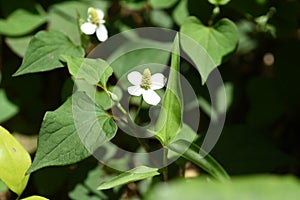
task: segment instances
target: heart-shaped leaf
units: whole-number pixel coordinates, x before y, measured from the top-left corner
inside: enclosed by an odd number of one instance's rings
[[[227,19],[222,19],[216,23],[213,27],[208,27],[202,24],[200,20],[195,17],[188,17],[182,25],[180,30],[184,37],[181,37],[181,43],[184,50],[191,58],[195,63],[197,67],[202,78],[202,84],[205,83],[211,71],[222,63],[223,58],[234,51],[236,49],[238,42],[238,31],[234,23]]]
[[[67,55],[71,55],[81,57],[84,55],[84,51],[82,47],[74,45],[67,36],[60,32],[56,31],[39,31],[33,38],[30,42],[28,48],[26,52],[21,66],[13,76],[16,76],[29,73],[42,72],[51,70],[57,68],[63,67],[63,65],[60,61],[60,55],[64,54]]]
[[[21,195],[27,184],[29,177],[26,173],[31,164],[31,159],[29,154],[21,145],[7,130],[0,126],[0,179],[14,192],[18,195]]]
[[[71,164],[82,160],[90,156],[93,151],[110,139],[115,135],[117,128],[116,124],[104,110],[98,106],[83,92],[76,92],[63,105],[53,112],[46,112],[39,135],[38,149],[32,165],[28,171],[30,173],[46,166],[54,166]]]

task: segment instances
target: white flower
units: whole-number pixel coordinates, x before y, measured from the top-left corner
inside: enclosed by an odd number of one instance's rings
[[[135,86],[132,86],[128,87],[128,93],[134,96],[138,96],[142,95],[144,100],[149,104],[153,105],[157,105],[160,101],[161,99],[159,95],[153,90],[155,90],[163,88],[166,82],[166,78],[161,73],[157,73],[151,76],[151,72],[148,68],[144,70],[143,74],[139,73],[138,71],[134,71],[128,74],[127,78],[128,78],[129,82],[133,84]]]
[[[97,37],[99,41],[103,42],[103,41],[107,40],[108,36],[108,32],[105,26],[104,25],[105,21],[104,18],[104,14],[102,10],[90,7],[88,10],[88,21],[81,25],[81,27],[80,27],[82,32],[88,35],[94,34],[96,32]]]

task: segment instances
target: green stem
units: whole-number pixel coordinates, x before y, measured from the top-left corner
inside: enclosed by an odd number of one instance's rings
[[[127,119],[127,123],[129,123],[129,127],[133,130],[132,131],[138,142],[143,148],[146,152],[149,152],[150,150],[146,144],[139,138],[135,131],[134,124],[132,124],[128,114],[121,104],[118,101],[117,105],[116,105],[119,110],[126,116],[128,120]],[[143,99],[141,98],[140,104],[137,111],[134,121],[135,122],[140,111],[142,103],[143,103]]]
[[[146,152],[150,152],[150,150],[148,146],[140,139],[136,133],[134,126],[135,128],[134,123],[132,123],[130,118],[128,114],[121,104],[118,102],[116,105],[119,110],[125,115],[127,119],[127,123],[129,127],[132,131],[138,142]],[[141,98],[141,100],[135,117],[134,122],[135,122],[137,117],[139,114],[140,110],[142,106],[143,100],[143,98]],[[159,166],[157,161],[154,158],[150,157],[150,159],[155,165]]]
[[[163,180],[166,181],[168,181],[168,168],[167,163],[168,165],[167,161],[168,149],[164,148],[163,149],[163,161],[164,167],[162,172],[163,176]]]
[[[215,19],[219,14],[220,13],[220,9],[218,5],[217,4],[213,10],[213,12],[208,22],[208,25],[211,26],[212,26]]]
[[[142,105],[143,101],[143,97],[141,96],[140,102],[136,113],[135,116],[134,121],[136,124],[136,121],[140,112]]]
[[[127,115],[127,112],[126,111],[120,103],[118,101],[117,106],[117,108],[125,115]]]

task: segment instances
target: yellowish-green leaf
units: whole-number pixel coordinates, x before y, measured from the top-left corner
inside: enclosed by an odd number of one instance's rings
[[[32,196],[22,199],[23,200],[48,200],[48,199],[44,197],[38,196],[34,195],[36,196]]]
[[[209,2],[210,3],[217,6],[220,5],[225,5],[229,3],[231,1],[229,0],[208,0]]]
[[[30,175],[26,175],[26,170],[30,167],[31,163],[31,159],[28,153],[21,145],[7,130],[0,126],[0,179],[14,192],[19,195],[22,193],[26,186]]]

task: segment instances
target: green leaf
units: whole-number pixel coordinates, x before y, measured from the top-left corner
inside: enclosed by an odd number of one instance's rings
[[[233,52],[236,48],[238,43],[238,32],[236,27],[234,23],[228,19],[222,19],[216,23],[213,27],[208,27],[204,25],[195,17],[189,17],[184,22],[181,27],[180,32],[186,35],[186,36],[181,38],[181,41],[183,49],[191,58],[195,63],[201,76],[202,80],[202,84],[204,84],[212,70],[221,64],[224,57],[228,55]],[[186,37],[187,35],[189,37],[195,41],[192,41]],[[197,43],[196,47],[194,43]],[[205,51],[202,50],[204,47]]]
[[[168,42],[160,42],[143,38],[138,38],[140,37],[133,35],[134,39],[132,41],[130,40],[121,46],[118,44],[115,51],[109,56],[108,61],[112,67],[114,71],[114,75],[121,81],[120,79],[127,76],[127,73],[133,70],[137,70],[135,67],[139,66],[138,70],[142,70],[145,68],[149,68],[149,62],[152,66],[153,63],[161,65],[159,67],[155,66],[151,67],[151,73],[160,73],[164,70],[162,65],[167,65],[170,55],[169,51],[166,51],[172,48],[171,47],[172,43]],[[126,82],[129,84],[127,80],[121,85],[127,88]]]
[[[20,196],[25,188],[29,179],[29,175],[26,175],[26,172],[29,167],[31,163],[31,159],[29,154],[21,145],[7,130],[0,126],[0,178],[7,186],[9,188],[18,195]]]
[[[18,111],[19,110],[17,106],[10,102],[7,98],[5,91],[2,89],[0,89],[0,119],[0,123],[1,123],[9,119],[15,115]]]
[[[253,175],[251,176],[244,176],[233,178],[231,182],[216,182],[208,181],[204,178],[182,179],[172,181],[167,184],[160,183],[147,193],[146,200],[167,199],[177,200],[186,199],[201,199],[202,196],[206,200],[252,200],[256,199],[263,200],[274,200],[291,199],[295,200],[299,198],[300,194],[300,184],[298,179],[292,176],[260,175]]]
[[[39,196],[33,195],[35,196],[31,196],[20,200],[49,200],[47,198]]]
[[[182,25],[185,20],[189,15],[188,4],[188,0],[181,0],[174,10],[173,11],[172,16],[174,20],[177,24],[178,25]]]
[[[182,127],[175,137],[174,137],[170,143],[170,144],[174,143],[178,141],[185,141],[190,144],[191,143],[198,138],[198,136],[196,132],[189,126],[187,124],[183,123]],[[171,159],[174,157],[178,158],[178,153],[173,151],[168,151],[168,158],[172,158]],[[184,152],[190,147],[188,146],[186,146],[184,150],[182,147],[182,153],[180,155]]]
[[[152,10],[150,13],[150,19],[153,25],[160,27],[167,28],[172,28],[173,26],[173,22],[172,18],[168,15],[168,13],[162,10]]]
[[[96,92],[95,95],[95,99],[96,103],[98,103],[104,110],[108,110],[109,109],[114,105],[116,104],[116,102],[112,100],[110,96],[109,96],[107,92],[103,91],[99,92]],[[113,93],[118,97],[118,101],[120,101],[122,98],[122,90],[117,86],[112,86],[108,88],[108,92],[109,91]]]
[[[47,18],[45,15],[41,15],[33,14],[25,10],[21,9],[18,9],[12,13],[6,20],[0,19],[0,34],[10,36],[20,36],[29,33],[37,28],[46,22]]]
[[[89,83],[93,85],[97,85],[99,83],[102,88],[106,89],[106,84],[108,80],[108,78],[112,75],[113,71],[112,69],[107,62],[101,59],[96,59],[82,58],[71,56],[63,55],[60,57],[64,60],[62,61],[67,62],[67,64],[68,68],[71,75],[78,79],[83,79],[87,81]]]
[[[217,179],[222,181],[230,179],[227,173],[219,163],[211,156],[205,152],[198,146],[184,140],[177,140],[177,141],[170,144],[169,144],[167,148],[181,155],[186,159],[192,162],[200,167],[207,172],[212,176]]]
[[[42,72],[51,70],[57,68],[63,67],[62,63],[59,61],[60,55],[64,54],[67,55],[71,55],[81,57],[84,55],[84,50],[79,46],[75,46],[70,40],[67,36],[60,32],[56,31],[39,31],[33,38],[29,44],[28,48],[26,52],[21,66],[18,70],[13,76],[16,76],[29,73]]]
[[[151,168],[144,166],[140,166],[125,172],[101,184],[97,189],[100,190],[108,189],[121,185],[131,182],[132,182],[145,179],[148,178],[158,175],[159,175],[158,169],[156,168]]]
[[[23,57],[25,56],[25,53],[30,42],[33,36],[29,35],[31,36],[20,37],[14,38],[16,37],[7,37],[6,36],[5,41],[12,51],[18,55],[18,56]]]
[[[157,122],[156,127],[158,131],[155,135],[165,147],[173,138],[174,138],[181,127],[183,110],[182,105],[182,95],[180,79],[180,55],[179,38],[178,33],[174,39],[174,43],[172,51],[171,66],[168,81],[166,92],[163,98],[162,103],[162,107]]]
[[[162,9],[164,8],[168,8],[174,5],[177,1],[178,0],[149,0],[150,5],[154,8],[158,8]]]
[[[41,129],[39,134],[38,147],[36,155],[32,165],[28,171],[30,173],[44,167],[49,166],[68,165],[82,160],[88,157],[97,148],[112,138],[116,134],[117,127],[113,119],[98,106],[83,92],[76,92],[63,105],[53,112],[47,112],[44,118]]]
[[[8,189],[6,185],[1,181],[1,178],[0,180],[0,193],[3,192],[7,191]]]
[[[224,83],[224,87],[220,86],[220,88],[219,86],[216,92],[216,111],[220,116],[220,114],[224,114],[227,111],[231,104],[233,99],[233,84],[231,83]]]
[[[83,183],[81,182],[77,184],[75,188],[71,191],[68,194],[71,199],[76,200],[89,200],[93,199],[97,200],[108,199],[107,195],[105,195],[103,191],[100,191],[96,189],[99,184],[104,179],[106,178],[104,171],[101,167],[97,166],[95,168],[89,171],[87,176]]]
[[[207,0],[212,4],[217,6],[220,5],[225,5],[231,1],[229,0]]]
[[[144,8],[146,5],[147,7],[147,2],[148,4],[147,0],[141,0],[137,1],[133,0],[135,1],[127,0],[122,0],[120,1],[119,2],[121,7],[124,8],[131,10],[140,10]]]

